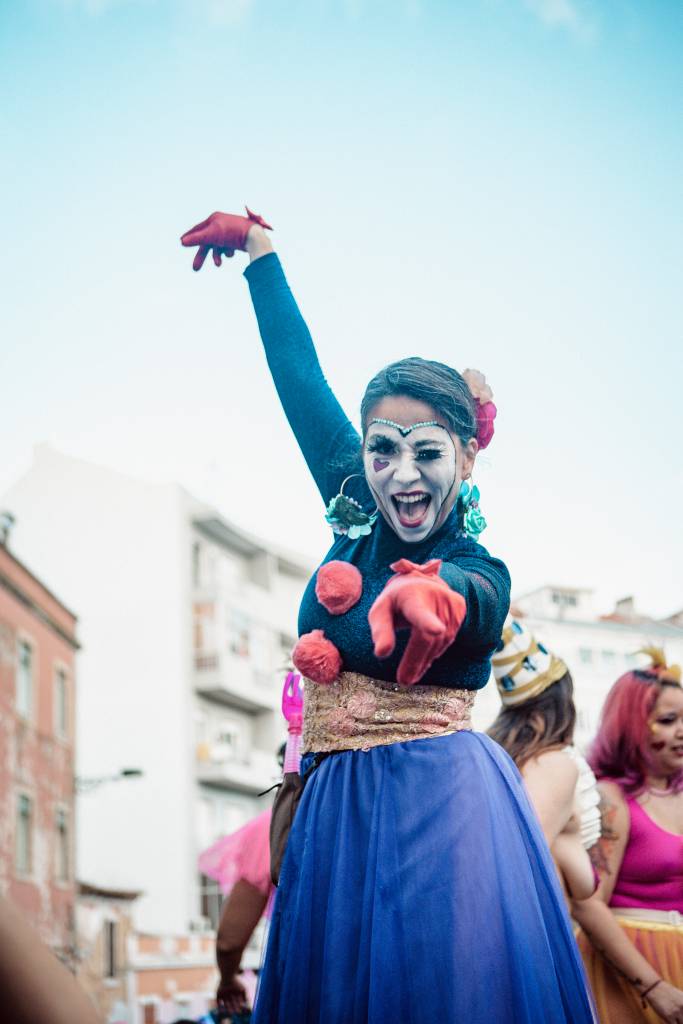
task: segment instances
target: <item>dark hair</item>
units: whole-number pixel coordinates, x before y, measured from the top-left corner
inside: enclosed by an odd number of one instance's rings
[[[505,749],[520,769],[533,757],[546,750],[561,748],[572,742],[576,716],[576,712],[573,700],[573,680],[568,670],[561,678],[536,697],[516,706],[503,707],[487,734]]]
[[[464,445],[477,434],[477,422],[475,401],[464,378],[457,371],[442,363],[417,357],[409,357],[390,364],[378,372],[367,385],[361,404],[361,425],[364,433],[371,409],[383,398],[390,396],[404,395],[421,401],[429,405],[439,413]]]

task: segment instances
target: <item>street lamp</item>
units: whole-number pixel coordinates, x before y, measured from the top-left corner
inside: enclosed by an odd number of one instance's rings
[[[82,777],[76,776],[74,780],[74,787],[77,794],[82,794],[90,792],[102,785],[108,783],[121,781],[126,779],[143,777],[144,773],[140,768],[122,768],[117,773],[95,777]]]

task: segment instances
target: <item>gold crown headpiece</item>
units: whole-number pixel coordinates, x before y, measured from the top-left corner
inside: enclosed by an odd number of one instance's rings
[[[682,671],[680,665],[668,665],[666,659],[663,649],[653,646],[647,646],[635,652],[644,654],[650,658],[653,663],[644,670],[654,673],[660,682],[665,682],[671,685],[681,686]]]
[[[527,628],[515,619],[508,617],[505,624],[501,640],[492,660],[493,670],[502,703],[506,707],[519,705],[538,696],[554,683],[560,680],[568,671],[564,662],[546,649],[544,645],[536,640]]]

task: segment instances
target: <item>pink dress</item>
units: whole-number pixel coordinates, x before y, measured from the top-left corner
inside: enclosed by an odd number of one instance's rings
[[[270,896],[273,891],[270,875],[270,859],[269,836],[271,809],[268,808],[235,832],[218,840],[199,856],[199,868],[202,873],[218,882],[224,895],[227,895],[238,881],[243,880],[255,887],[265,896]]]

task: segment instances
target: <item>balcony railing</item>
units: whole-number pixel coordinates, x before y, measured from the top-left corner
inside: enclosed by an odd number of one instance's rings
[[[197,746],[197,780],[205,784],[235,790],[252,795],[257,795],[272,786],[280,777],[276,759],[272,754],[252,748],[247,756],[240,757],[227,744],[201,744]]]
[[[236,655],[207,651],[196,651],[194,659],[194,676],[195,688],[204,696],[223,704],[252,712],[276,711],[279,707],[280,693],[275,674],[266,673],[256,669],[250,660]]]

